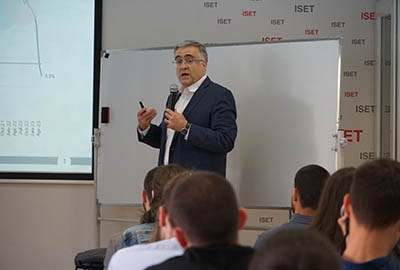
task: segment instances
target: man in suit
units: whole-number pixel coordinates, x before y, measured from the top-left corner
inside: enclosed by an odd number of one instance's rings
[[[158,126],[151,123],[158,113],[155,109],[142,108],[137,114],[138,124],[138,135],[139,141],[160,149],[158,164],[177,163],[187,168],[213,171],[225,176],[227,153],[233,149],[237,134],[236,113],[236,107],[234,98],[230,90],[211,81],[206,72],[208,57],[205,46],[195,41],[186,41],[177,45],[174,51],[177,76],[181,84],[180,96],[175,105],[175,110],[166,109],[162,123]]]

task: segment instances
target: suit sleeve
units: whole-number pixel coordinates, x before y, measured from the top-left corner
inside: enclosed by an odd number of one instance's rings
[[[150,128],[146,136],[143,136],[137,131],[138,140],[152,147],[160,149],[161,139],[161,127],[151,124]]]

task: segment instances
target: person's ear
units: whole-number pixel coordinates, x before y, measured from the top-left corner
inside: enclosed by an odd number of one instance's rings
[[[351,199],[350,194],[346,193],[343,199],[343,207],[344,215],[348,217],[350,217],[351,213]]]
[[[239,215],[238,216],[239,220],[238,223],[239,221],[238,228],[239,230],[243,228],[244,228],[245,225],[247,220],[248,214],[247,216],[247,211],[242,207],[240,207],[238,211],[239,211]]]
[[[159,226],[161,227],[165,227],[166,225],[166,219],[167,214],[165,209],[162,205],[161,207],[160,205],[158,214],[159,216]]]
[[[300,201],[299,200],[299,194],[297,188],[294,187],[292,191],[292,198],[294,202]]]
[[[343,199],[343,203],[340,210],[340,214],[338,220],[337,218],[337,222],[342,232],[343,236],[347,236],[349,232],[349,228],[348,226],[350,210],[351,206],[350,201],[350,195],[348,194],[346,194]]]
[[[174,238],[175,236],[182,247],[183,248],[189,247],[188,246],[188,241],[185,234],[181,228],[179,227],[175,227],[174,229],[173,227],[173,232]]]
[[[141,194],[142,198],[142,203],[145,204],[146,204],[148,200],[147,195],[145,190],[143,189]]]

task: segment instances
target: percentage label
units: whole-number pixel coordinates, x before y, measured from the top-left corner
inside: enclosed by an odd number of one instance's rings
[[[46,73],[45,76],[46,79],[55,79],[55,75],[53,74]]]

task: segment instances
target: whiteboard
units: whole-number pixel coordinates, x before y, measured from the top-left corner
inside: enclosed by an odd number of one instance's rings
[[[235,97],[237,108],[238,134],[234,150],[228,154],[227,177],[236,190],[241,206],[279,207],[289,207],[294,175],[300,167],[312,163],[322,165],[332,173],[337,167],[336,152],[331,150],[337,143],[333,136],[338,130],[341,44],[341,39],[322,39],[266,43],[213,45],[207,47],[209,58],[207,73],[212,80],[230,89]],[[100,146],[98,151],[97,196],[100,204],[141,204],[140,194],[146,172],[157,165],[158,150],[138,142],[136,132],[137,123],[136,116],[141,100],[148,108],[153,107],[157,109],[159,116],[152,122],[159,125],[164,110],[170,84],[175,83],[179,85],[175,72],[173,48],[160,48],[141,50],[111,50],[106,52],[108,57],[103,57],[101,65],[100,107],[110,107],[110,123],[100,125]]]

